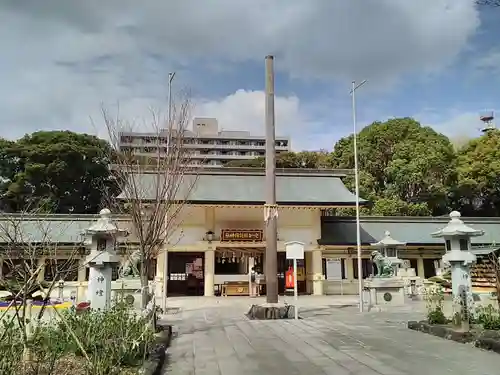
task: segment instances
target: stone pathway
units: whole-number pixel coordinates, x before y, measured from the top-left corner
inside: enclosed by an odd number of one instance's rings
[[[351,375],[446,375],[495,375],[499,373],[500,355],[409,330],[404,326],[408,319],[418,319],[420,314],[408,307],[387,312],[370,312],[361,314],[353,307],[310,308],[304,314],[304,319],[297,321],[252,321],[245,319],[242,305],[226,306],[220,307],[207,307],[198,310],[182,311],[166,318],[174,325],[176,334],[169,352],[169,365],[165,373],[179,375],[234,375],[238,374],[307,375],[320,374]]]

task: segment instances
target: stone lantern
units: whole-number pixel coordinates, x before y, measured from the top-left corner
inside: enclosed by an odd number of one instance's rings
[[[100,217],[96,222],[83,232],[85,239],[85,244],[90,248],[90,252],[85,261],[86,266],[89,267],[89,277],[87,293],[87,299],[90,303],[90,308],[103,310],[111,306],[111,286],[113,266],[119,263],[120,259],[115,250],[116,243],[118,237],[126,237],[129,233],[124,230],[120,230],[111,219],[111,213],[109,209],[104,209],[100,211]]]
[[[450,221],[446,227],[436,232],[432,233],[432,237],[445,239],[446,253],[441,260],[450,264],[451,270],[452,291],[454,299],[464,299],[463,293],[466,292],[466,301],[472,301],[472,287],[470,275],[470,268],[476,261],[476,257],[471,251],[471,237],[481,236],[484,234],[484,230],[475,229],[468,226],[460,219],[460,213],[456,211],[450,212]]]
[[[398,275],[398,270],[402,262],[399,256],[399,249],[406,246],[406,242],[401,242],[392,238],[389,231],[385,231],[385,235],[381,240],[376,243],[372,243],[371,246],[377,249],[383,257],[389,258],[394,269],[394,275]]]

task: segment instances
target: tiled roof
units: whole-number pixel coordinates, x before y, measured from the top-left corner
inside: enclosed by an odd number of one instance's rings
[[[361,235],[361,242],[366,245],[379,241],[384,237],[386,231],[389,231],[394,239],[405,242],[409,245],[416,244],[443,244],[443,239],[439,238],[433,238],[431,234],[441,229],[447,225],[450,219],[446,216],[442,217],[364,217],[360,219]],[[354,218],[348,217],[323,217],[321,230],[322,236],[320,243],[329,245],[352,244],[356,244],[356,223]],[[461,218],[471,228],[484,230],[484,235],[472,238],[472,244],[490,244],[495,243],[500,244],[500,220],[496,218]]]
[[[201,173],[197,176],[191,175],[184,175],[176,199],[188,201],[195,204],[263,204],[265,200],[265,177],[264,173],[242,174],[231,173],[209,174]],[[298,174],[278,174],[276,178],[276,184],[277,204],[282,205],[344,206],[353,206],[355,202],[355,196],[345,186],[339,176],[323,173]],[[142,193],[141,199],[156,200],[156,185],[159,177],[154,174],[137,174],[130,178],[134,178],[134,186],[140,186],[133,191]],[[120,198],[126,198],[126,193],[121,193]],[[365,200],[361,199],[360,204],[367,204]]]
[[[21,215],[5,215],[0,218],[0,243],[62,243],[79,244],[84,240],[82,232],[96,222],[99,217],[96,215],[39,215],[35,216]],[[123,218],[116,219],[118,227],[126,229],[130,226],[129,221]]]

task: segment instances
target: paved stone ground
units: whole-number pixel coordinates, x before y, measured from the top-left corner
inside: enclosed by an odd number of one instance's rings
[[[500,355],[409,330],[405,326],[406,320],[422,318],[422,304],[416,304],[383,312],[371,312],[360,314],[355,307],[326,306],[326,302],[322,307],[304,306],[303,320],[271,321],[249,321],[244,316],[249,300],[215,306],[211,303],[197,309],[186,307],[175,314],[164,317],[174,325],[175,336],[169,354],[169,364],[165,374],[185,375],[189,374],[204,375],[268,374],[279,375],[312,374],[359,375],[443,375],[447,374],[462,375],[498,375],[500,366]]]

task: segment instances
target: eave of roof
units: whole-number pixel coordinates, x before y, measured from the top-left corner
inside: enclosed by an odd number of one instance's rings
[[[246,175],[250,176],[255,175],[265,175],[266,171],[265,168],[246,167],[213,167],[206,166],[202,167],[182,168],[184,174],[191,175]],[[354,173],[352,169],[321,169],[311,168],[276,168],[276,176],[318,176],[345,177]],[[157,167],[154,165],[140,165],[135,169],[137,174],[157,174]],[[118,170],[121,166],[114,164],[110,165],[111,170],[112,169]],[[127,171],[134,171],[133,167],[127,165]]]

